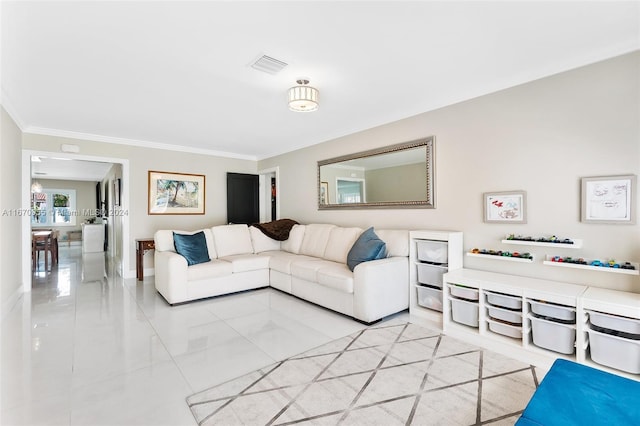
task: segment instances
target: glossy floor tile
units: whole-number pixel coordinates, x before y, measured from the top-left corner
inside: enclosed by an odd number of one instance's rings
[[[154,290],[153,277],[147,277],[143,283],[120,278],[109,260],[100,254],[82,255],[80,246],[60,247],[60,264],[48,273],[34,272],[32,292],[25,294],[3,321],[0,339],[1,361],[0,424],[5,425],[187,425],[196,423],[185,401],[186,397],[293,355],[309,350],[364,328],[360,323],[269,288],[199,301],[172,307]]]

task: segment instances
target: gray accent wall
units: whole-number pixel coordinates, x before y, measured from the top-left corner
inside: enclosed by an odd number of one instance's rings
[[[640,51],[621,56],[384,125],[260,161],[259,168],[280,167],[281,217],[289,217],[304,223],[316,222],[365,227],[455,230],[464,231],[464,251],[476,248],[528,251],[535,255],[536,263],[528,264],[464,257],[464,267],[639,292],[640,280],[635,276],[545,266],[540,262],[545,254],[590,258],[640,261],[640,225],[585,224],[580,222],[580,177],[640,173]],[[435,135],[436,209],[317,210],[316,161],[415,139]],[[483,222],[482,197],[483,192],[525,190],[528,198],[528,224],[487,224]],[[502,245],[500,241],[508,233],[536,236],[549,235],[584,239],[584,246],[581,250],[553,249]]]

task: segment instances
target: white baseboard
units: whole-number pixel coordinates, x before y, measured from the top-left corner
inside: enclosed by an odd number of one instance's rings
[[[145,268],[143,271],[144,277],[153,276],[155,275],[155,269],[153,268]],[[136,271],[134,270],[129,270],[127,272],[123,278],[128,279],[132,278],[136,279]]]
[[[4,320],[9,313],[14,307],[23,295],[23,287],[21,283],[18,287],[3,305],[2,304],[1,311],[2,315],[0,319],[0,322]]]

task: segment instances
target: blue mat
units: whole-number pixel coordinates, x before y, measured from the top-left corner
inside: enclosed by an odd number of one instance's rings
[[[557,359],[532,397],[516,425],[521,426],[561,426],[580,425],[599,426],[640,425],[640,382],[612,374],[567,360]]]

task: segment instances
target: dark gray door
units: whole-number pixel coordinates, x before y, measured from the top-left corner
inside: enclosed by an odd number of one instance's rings
[[[227,173],[227,222],[239,224],[251,224],[259,222],[259,175],[236,173]]]

